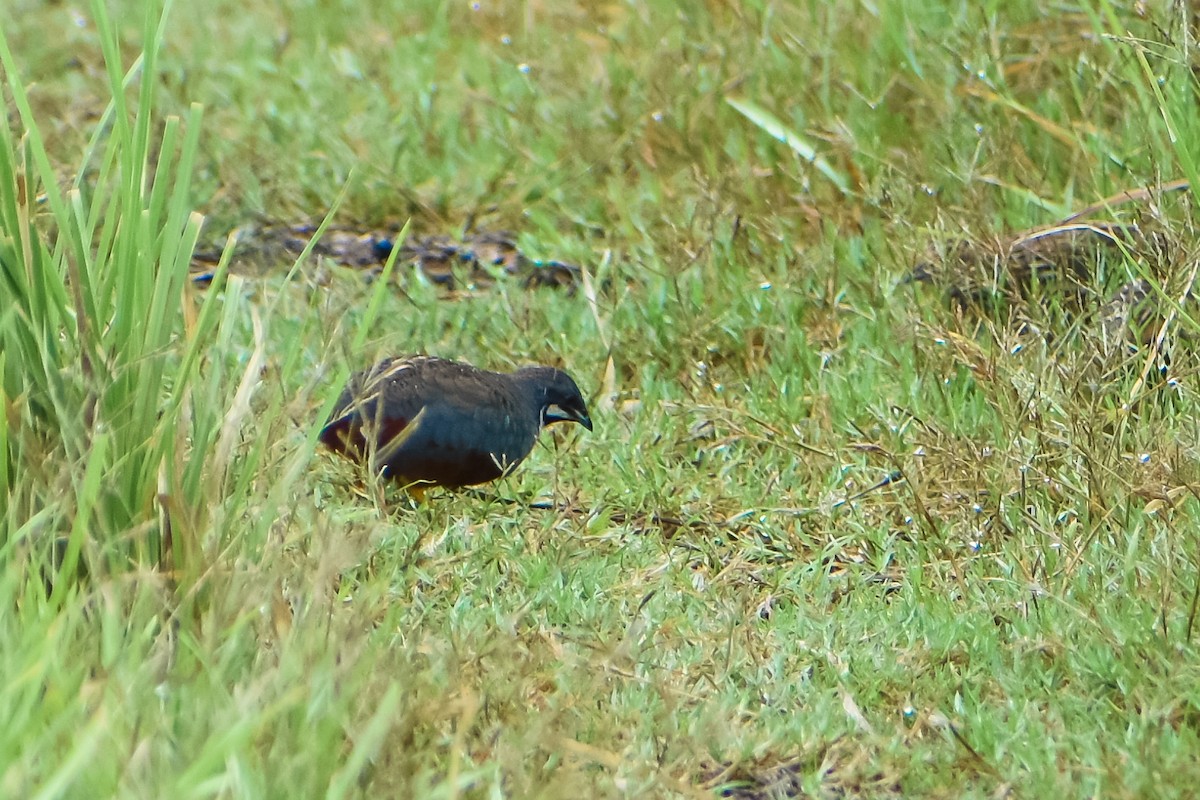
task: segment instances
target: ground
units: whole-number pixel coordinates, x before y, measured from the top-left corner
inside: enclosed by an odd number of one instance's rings
[[[311,2],[174,4],[16,0],[0,8],[6,127],[0,147],[0,262],[7,309],[0,313],[0,720],[0,794],[15,797],[816,798],[1191,797],[1200,778],[1200,690],[1197,455],[1193,189],[1198,176],[1197,21],[1182,4],[933,3],[926,0],[665,3]],[[430,491],[422,504],[318,448],[315,437],[347,375],[382,356],[414,352],[457,358],[494,370],[541,362],[568,368],[587,396],[596,431],[557,425],[513,475],[473,492]],[[431,272],[419,254],[447,245],[456,254],[503,230],[514,250]],[[518,250],[527,270],[564,265],[546,285],[506,270]]]

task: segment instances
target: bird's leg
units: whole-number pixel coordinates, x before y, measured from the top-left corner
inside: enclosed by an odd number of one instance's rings
[[[421,479],[414,480],[402,475],[394,476],[395,483],[399,486],[401,490],[408,494],[418,506],[425,504],[428,491],[437,484]]]

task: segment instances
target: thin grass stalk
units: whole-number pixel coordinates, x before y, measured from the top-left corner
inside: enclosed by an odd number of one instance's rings
[[[8,43],[0,31],[0,57],[22,128],[19,140],[6,126],[0,141],[0,287],[9,302],[0,317],[0,394],[6,414],[0,432],[0,490],[14,500],[13,474],[38,474],[24,459],[49,457],[70,489],[65,495],[46,485],[26,493],[25,515],[39,505],[53,510],[48,535],[65,536],[52,601],[60,603],[74,572],[96,554],[108,565],[153,565],[176,574],[176,557],[195,558],[202,550],[194,541],[172,554],[164,538],[171,530],[171,516],[162,509],[192,509],[204,504],[199,481],[181,481],[182,475],[201,471],[213,437],[178,436],[180,430],[215,430],[221,417],[222,383],[203,404],[186,402],[199,376],[199,353],[209,352],[217,324],[218,284],[186,331],[184,310],[196,300],[187,283],[188,266],[204,220],[189,208],[190,181],[199,147],[201,108],[193,106],[186,119],[168,118],[155,145],[155,74],[168,11],[148,7],[143,29],[144,49],[129,70],[122,67],[115,26],[101,0],[92,3],[112,96],[85,153],[71,189],[61,192]],[[0,543],[19,531],[30,534],[24,514],[6,516]],[[230,345],[215,355],[219,359],[236,350]],[[136,82],[136,107],[127,99]],[[94,176],[95,184],[83,183],[84,173]],[[50,448],[25,446],[36,439]]]

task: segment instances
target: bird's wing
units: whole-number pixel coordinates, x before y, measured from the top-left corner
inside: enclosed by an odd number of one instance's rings
[[[417,433],[422,423],[427,417],[428,406],[425,406],[389,439],[381,439],[381,443],[376,452],[375,457],[377,463],[387,464],[413,435]]]
[[[401,445],[411,434],[410,427],[423,409],[424,399],[396,379],[401,375],[415,367],[409,362],[384,362],[367,371],[353,376],[339,399],[333,415],[320,434],[321,440],[335,451],[346,453],[349,448],[365,452],[366,438],[380,443],[399,439],[390,452]]]

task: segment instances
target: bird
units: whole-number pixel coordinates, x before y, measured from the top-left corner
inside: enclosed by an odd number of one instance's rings
[[[550,366],[527,366],[510,373],[487,371],[461,362],[430,356],[390,357],[350,376],[318,438],[326,447],[355,461],[366,461],[384,477],[398,482],[420,503],[431,486],[457,488],[485,483],[507,475],[529,455],[543,427],[558,422],[574,422],[592,432],[593,423],[577,383],[564,371]]]

